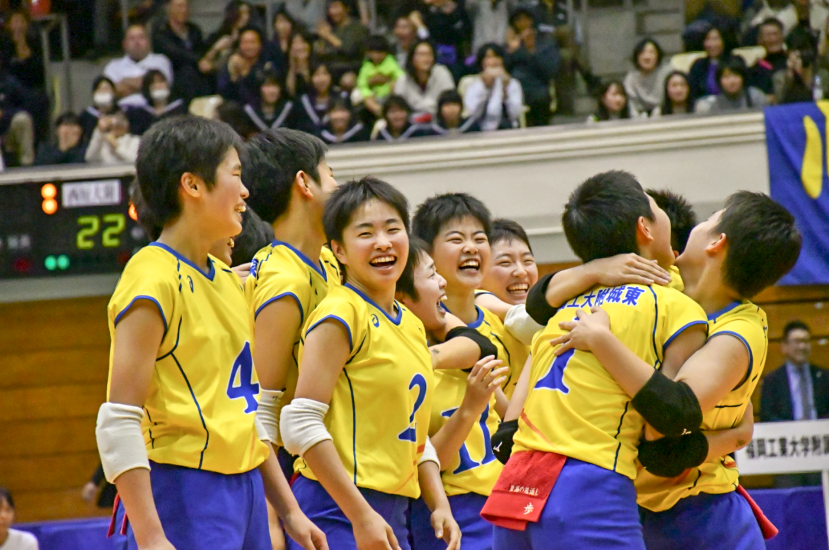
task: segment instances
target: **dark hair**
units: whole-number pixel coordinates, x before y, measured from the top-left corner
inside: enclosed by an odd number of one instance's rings
[[[784,26],[781,21],[774,17],[768,17],[761,22],[757,27],[758,31],[762,27],[771,25],[777,27],[782,33],[784,30]]]
[[[657,54],[656,65],[657,69],[662,62],[664,55],[664,51],[655,39],[649,37],[645,37],[638,42],[633,49],[632,60],[633,65],[638,69],[640,68],[638,60],[639,57],[648,44],[652,44],[656,50]]]
[[[727,57],[731,55],[732,50],[738,46],[738,41],[734,30],[718,24],[711,24],[705,31],[703,42],[704,44],[704,39],[712,30],[716,30],[720,35],[723,45],[723,51],[720,57]]]
[[[13,509],[15,508],[14,501],[11,493],[8,489],[4,487],[0,487],[0,500],[5,499],[9,506]]]
[[[247,143],[248,161],[243,170],[243,181],[250,194],[246,202],[267,222],[272,223],[289,209],[292,188],[297,172],[302,171],[309,175],[314,181],[319,182],[320,178],[318,166],[324,159],[327,148],[324,142],[312,135],[296,130],[285,128],[280,128],[259,133]]]
[[[154,103],[150,93],[150,88],[153,83],[156,76],[161,76],[168,85],[170,84],[165,75],[160,70],[154,69],[150,69],[144,75],[142,81],[142,94],[150,106]]]
[[[388,96],[383,106],[383,117],[385,118],[388,112],[392,107],[396,107],[404,110],[410,113],[413,111],[407,101],[401,95],[393,94]]]
[[[292,31],[297,28],[298,24],[295,18],[289,13],[285,7],[284,2],[278,6],[273,15],[273,17],[270,23],[273,28],[276,22],[277,17],[281,15],[291,23]]]
[[[413,235],[409,235],[409,251],[406,266],[396,285],[396,291],[401,293],[407,296],[416,302],[420,300],[419,294],[416,289],[414,272],[421,262],[421,254],[431,254],[431,246],[423,240]]]
[[[602,99],[612,86],[616,86],[626,98],[625,105],[620,114],[620,118],[625,119],[631,118],[630,111],[630,107],[627,93],[622,82],[618,80],[609,80],[601,85],[597,91],[598,107],[595,116],[598,121],[610,120],[610,114]]]
[[[209,190],[213,187],[217,170],[231,148],[236,148],[239,154],[243,154],[243,145],[230,126],[222,122],[190,116],[175,116],[157,122],[141,138],[136,161],[136,175],[140,184],[141,192],[150,211],[160,225],[165,225],[181,213],[178,191],[182,175],[189,172],[203,179]]]
[[[313,76],[319,68],[324,67],[331,76],[331,83],[329,87],[333,87],[334,84],[333,73],[331,69],[330,63],[325,60],[318,57],[313,57],[309,59],[309,73],[310,77],[314,77]]]
[[[248,5],[248,6],[252,15],[253,9],[247,2],[241,0],[230,0],[225,6],[224,11],[223,20],[216,34],[220,37],[231,33],[239,18],[241,5]]]
[[[392,207],[399,215],[408,234],[410,223],[407,199],[400,191],[390,184],[374,177],[367,176],[359,180],[352,180],[336,189],[329,197],[325,205],[323,220],[327,241],[342,241],[343,232],[350,222],[355,212],[363,205],[372,200],[376,199]]]
[[[727,253],[722,267],[724,283],[744,298],[751,298],[774,283],[794,266],[799,256],[802,241],[793,216],[787,209],[764,194],[745,191],[739,191],[728,198],[720,219],[712,233],[725,233],[727,240]]]
[[[413,61],[415,53],[418,47],[423,44],[427,45],[432,51],[434,61],[432,68],[432,70],[437,63],[437,53],[434,45],[429,39],[417,39],[411,46],[407,55],[405,69],[407,74],[409,75],[413,82],[418,83],[417,76],[417,72],[414,66]],[[431,68],[430,73],[431,75]]]
[[[672,249],[682,253],[684,250],[691,232],[697,223],[697,217],[692,207],[685,198],[668,190],[659,190],[649,189],[645,192],[652,197],[656,203],[667,215],[670,221],[671,229],[671,241]]]
[[[634,176],[628,172],[615,170],[598,174],[589,178],[577,187],[570,196],[562,216],[562,223],[567,240],[574,253],[585,263],[595,259],[609,257],[619,254],[639,252],[636,231],[639,218],[644,217],[650,220],[655,218],[647,197],[641,186]]]
[[[260,88],[266,84],[270,83],[275,84],[280,87],[281,91],[285,89],[283,77],[275,68],[267,68],[258,73],[257,81]]]
[[[753,107],[753,103],[750,95],[748,91],[749,87],[748,80],[748,70],[744,60],[740,56],[732,55],[725,58],[716,68],[716,75],[717,85],[720,89],[720,94],[726,95],[720,82],[725,71],[729,71],[741,77],[742,81],[742,87],[738,95],[743,95],[749,108]]]
[[[431,245],[444,226],[450,222],[470,216],[477,220],[482,226],[484,231],[489,239],[492,229],[492,220],[490,212],[484,204],[477,198],[466,193],[448,193],[431,197],[418,207],[413,220],[413,233]]]
[[[527,234],[523,227],[515,221],[502,218],[493,220],[490,238],[490,244],[492,245],[504,240],[508,241],[519,240],[525,243],[532,253],[532,248]]]
[[[476,66],[479,72],[482,70],[482,63],[488,51],[492,51],[496,56],[500,57],[503,61],[506,57],[506,52],[502,46],[493,42],[483,44],[478,50],[476,57]]]
[[[509,17],[509,25],[514,28],[516,20],[521,16],[525,16],[529,18],[533,21],[533,25],[535,26],[536,20],[535,15],[531,9],[524,7],[518,7],[512,11]]]
[[[56,128],[62,125],[80,125],[80,120],[78,116],[74,112],[70,111],[66,111],[57,117],[55,124],[55,128]]]
[[[797,330],[803,330],[811,334],[811,330],[807,324],[800,320],[793,320],[786,324],[783,331],[783,339],[788,340],[790,332]]]
[[[93,81],[91,90],[93,94],[98,87],[102,82],[106,82],[110,84],[114,92],[116,88],[112,80],[106,76],[102,75],[98,75]]]
[[[351,106],[347,99],[338,97],[331,101],[326,111],[328,113],[329,113],[335,110],[345,110],[352,114]]]
[[[382,35],[376,34],[368,37],[365,44],[365,48],[366,52],[373,51],[383,52],[387,54],[391,52],[391,47],[387,38]]]
[[[663,100],[661,110],[662,115],[668,115],[673,114],[673,104],[668,94],[668,89],[669,81],[675,76],[681,76],[685,81],[688,88],[688,97],[686,100],[686,109],[688,113],[694,112],[695,103],[691,97],[691,90],[687,75],[681,71],[676,70],[669,73],[665,79],[663,87]]]
[[[259,132],[259,128],[253,123],[241,104],[235,101],[225,101],[218,106],[216,114],[219,120],[230,125],[234,132],[244,140],[248,139]]]
[[[446,104],[454,103],[460,105],[463,109],[463,99],[456,89],[452,88],[441,93],[438,99],[437,106],[437,118],[443,123],[443,118],[441,112],[442,107]]]
[[[137,218],[137,222],[151,241],[155,241],[159,238],[163,228],[163,224],[159,224],[154,217],[142,195],[140,185],[137,178],[134,178],[130,185],[129,189],[130,201],[135,208]]]
[[[242,216],[242,230],[240,234],[234,238],[234,245],[231,252],[231,263],[233,267],[250,261],[260,249],[268,245],[274,238],[274,234],[273,227],[269,224],[261,219],[252,208],[248,207]]]

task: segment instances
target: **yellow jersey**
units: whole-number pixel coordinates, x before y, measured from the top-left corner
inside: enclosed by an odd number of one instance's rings
[[[315,262],[288,243],[276,240],[256,253],[252,262],[250,275],[245,282],[245,294],[248,306],[252,334],[256,317],[266,306],[279,299],[287,298],[295,300],[300,312],[300,324],[294,336],[293,356],[294,364],[287,374],[285,388],[274,388],[284,390],[284,396],[280,401],[280,409],[290,403],[294,395],[298,376],[298,351],[303,328],[309,315],[326,296],[329,288],[340,284],[339,273],[336,260],[329,248],[323,247],[319,259]]]
[[[529,393],[515,438],[514,451],[534,450],[557,453],[591,463],[634,479],[636,475],[635,459],[644,424],[642,417],[630,404],[631,399],[591,352],[572,350],[556,357],[549,341],[563,334],[558,323],[575,319],[575,309],[588,309],[594,305],[601,305],[610,316],[612,333],[639,357],[656,368],[660,367],[664,357],[664,351],[674,338],[690,326],[706,323],[704,311],[698,304],[678,291],[660,286],[629,285],[609,288],[598,286],[564,304],[533,341]]]
[[[672,265],[669,270],[671,281],[667,287],[672,288],[681,292],[684,290],[684,283],[682,279],[678,268],[676,265]]]
[[[733,303],[724,309],[709,316],[709,338],[728,336],[736,338],[746,346],[749,356],[749,367],[745,378],[712,410],[703,415],[702,430],[720,430],[732,428],[740,422],[763,371],[768,348],[767,321],[765,312],[756,304],[746,301]],[[637,490],[637,500],[640,505],[652,511],[663,511],[671,508],[682,498],[702,493],[721,494],[733,491],[737,488],[739,474],[736,464],[729,455],[704,463],[696,468],[686,470],[681,476],[674,478],[656,477],[640,467],[635,483]]]
[[[259,386],[253,366],[250,342],[250,332],[241,280],[223,263],[210,255],[210,271],[206,274],[167,245],[155,242],[140,250],[127,264],[108,305],[108,325],[114,343],[116,325],[137,300],[150,300],[158,309],[164,322],[165,331],[159,348],[147,398],[143,406],[145,412],[142,427],[149,459],[155,462],[230,474],[247,472],[263,463],[271,450],[258,439],[254,424]],[[114,345],[110,354],[110,377],[107,390],[109,396]]]
[[[512,398],[516,385],[530,352],[530,347],[523,343],[512,335],[506,328],[502,320],[496,315],[485,308],[481,308],[483,312],[483,321],[482,325],[488,332],[487,336],[499,350],[498,358],[502,360],[505,366],[509,366],[507,378],[502,385],[502,389],[508,399]]]
[[[417,499],[420,495],[417,473],[417,463],[423,451],[428,431],[434,384],[431,360],[422,323],[416,316],[396,301],[397,314],[393,317],[388,315],[359,290],[349,285],[330,288],[327,296],[309,316],[305,336],[321,323],[328,320],[342,323],[348,333],[351,353],[335,387],[324,422],[345,469],[356,486]],[[295,464],[295,471],[311,479],[318,479],[300,457]],[[304,347],[304,339],[299,352],[299,367],[301,372]]]

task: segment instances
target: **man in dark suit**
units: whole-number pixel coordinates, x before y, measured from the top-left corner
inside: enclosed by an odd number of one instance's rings
[[[809,363],[811,352],[811,335],[809,327],[801,321],[795,320],[788,323],[784,329],[784,339],[781,345],[782,352],[786,358],[786,363],[766,376],[763,381],[761,397],[760,416],[761,422],[804,420],[811,420],[829,418],[829,373]],[[777,475],[775,487],[789,487],[821,484],[820,473]]]

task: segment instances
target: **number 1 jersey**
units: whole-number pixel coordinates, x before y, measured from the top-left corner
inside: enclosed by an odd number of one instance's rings
[[[111,337],[114,343],[116,325],[137,301],[145,300],[157,307],[165,326],[144,408],[142,427],[149,459],[156,462],[229,474],[245,473],[262,464],[270,452],[268,446],[259,440],[254,425],[258,388],[252,362],[248,316],[244,293],[239,278],[221,261],[209,256],[210,272],[206,274],[175,251],[161,243],[151,243],[136,254],[127,265],[108,305],[108,321]],[[110,356],[110,376],[112,363],[112,350]]]

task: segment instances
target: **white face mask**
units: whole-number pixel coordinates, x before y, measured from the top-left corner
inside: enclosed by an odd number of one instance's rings
[[[98,92],[93,95],[93,103],[98,106],[102,106],[104,107],[112,105],[114,97],[113,93],[107,92]]]
[[[151,98],[155,101],[162,101],[168,99],[170,94],[170,90],[166,88],[158,88],[150,90],[150,94]]]

